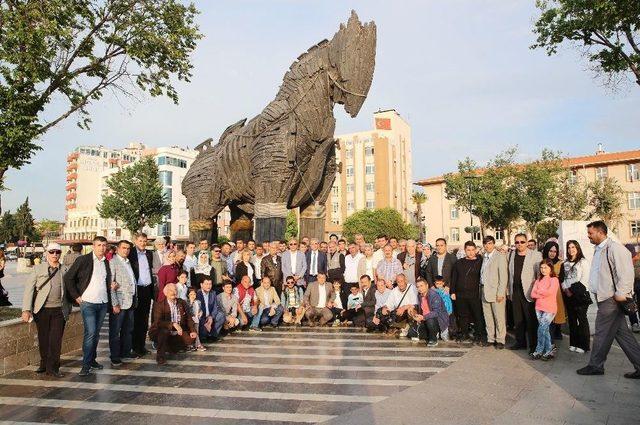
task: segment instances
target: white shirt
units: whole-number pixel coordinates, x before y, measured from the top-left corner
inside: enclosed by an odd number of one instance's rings
[[[314,276],[318,275],[317,271],[318,259],[318,251],[316,250],[312,250],[311,249],[310,254],[309,275]]]
[[[325,284],[318,284],[319,300],[317,307],[318,308],[324,308],[326,305],[326,297],[327,299],[326,292],[326,287],[327,283],[323,283]]]
[[[345,258],[345,264],[344,281],[350,283],[359,282],[358,269],[358,264],[363,255],[362,253],[358,253],[354,256],[348,254]]]
[[[88,302],[96,304],[107,303],[108,299],[106,280],[107,275],[106,268],[105,257],[98,259],[95,254],[92,255],[93,261],[93,271],[89,284],[81,296],[82,300]]]
[[[599,279],[601,260],[602,252],[608,241],[608,237],[596,246],[594,250],[594,254],[592,260],[589,280],[589,284],[590,292],[596,294],[600,283]]]
[[[376,269],[379,262],[384,259],[384,253],[382,249],[379,249],[374,252],[372,257],[373,261],[373,268]]]
[[[183,269],[189,273],[191,269],[196,267],[198,262],[198,259],[194,256],[196,255],[186,255],[185,260],[184,258]]]
[[[253,282],[254,274],[253,268],[249,264],[245,264],[247,268],[247,274],[250,279],[251,282]]]
[[[585,288],[589,288],[589,278],[590,262],[585,258],[583,258],[575,264],[570,261],[565,261],[563,264],[565,274],[565,278],[562,284],[562,289],[567,289],[571,287],[573,283],[579,282],[583,284]]]
[[[297,255],[298,251],[289,251],[290,257],[291,271],[294,276],[296,273],[296,263]]]
[[[252,258],[252,264],[254,265],[255,273],[255,278],[259,280],[262,278],[261,275],[261,265],[262,259],[267,255],[265,254],[261,255],[263,256],[258,256],[254,254]]]
[[[373,257],[369,257],[371,258],[365,258],[365,274],[367,275],[373,280],[375,276],[375,271],[373,264]]]
[[[404,292],[400,291],[399,287],[395,287],[391,292],[385,304],[389,310],[395,310],[400,307],[408,305],[418,305],[417,292],[415,285],[408,285],[405,290],[406,296]]]
[[[334,293],[334,298],[333,303],[334,301],[334,307],[338,308],[339,309],[344,309],[343,305],[342,304],[342,300],[339,293]]]

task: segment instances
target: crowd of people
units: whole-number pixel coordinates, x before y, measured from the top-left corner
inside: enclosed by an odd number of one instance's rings
[[[46,261],[35,267],[24,294],[23,320],[36,319],[40,344],[41,363],[38,372],[60,377],[60,347],[65,321],[73,305],[79,305],[84,325],[83,357],[80,377],[104,367],[95,360],[101,325],[108,313],[110,365],[117,368],[129,360],[150,355],[146,339],[151,340],[158,364],[166,364],[168,353],[207,349],[207,345],[236,330],[259,332],[266,326],[356,326],[397,338],[408,338],[434,348],[441,341],[464,342],[504,349],[510,329],[515,339],[509,350],[528,350],[531,359],[551,360],[559,353],[555,340],[562,337],[561,326],[567,322],[570,352],[591,353],[589,364],[577,373],[594,375],[604,373],[604,361],[615,338],[637,370],[624,376],[640,379],[640,348],[619,305],[633,296],[634,268],[629,250],[607,236],[608,229],[601,220],[588,225],[588,237],[595,246],[593,262],[588,262],[578,241],[567,241],[563,260],[557,240],[547,240],[542,250],[524,234],[516,234],[514,247],[498,246],[493,236],[485,236],[481,247],[469,240],[458,252],[449,252],[445,238],[437,239],[433,248],[428,244],[379,235],[372,245],[357,234],[351,242],[332,234],[327,242],[307,238],[261,242],[240,239],[211,246],[207,239],[176,246],[160,237],[154,241],[155,250],[147,249],[148,241],[144,233],[135,234],[132,243],[124,239],[109,249],[105,237],[95,237],[92,252],[83,256],[76,247],[60,263],[61,247],[53,242],[46,249]],[[594,298],[599,305],[593,345],[586,313]],[[639,269],[636,264],[635,278],[637,286]]]

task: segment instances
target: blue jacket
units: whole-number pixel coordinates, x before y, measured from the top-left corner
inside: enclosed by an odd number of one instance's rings
[[[450,294],[445,291],[444,288],[438,289],[436,288],[437,293],[439,294],[443,301],[447,312],[449,314],[453,313],[453,309],[452,302]]]
[[[431,287],[427,294],[427,302],[429,306],[429,313],[424,314],[421,309],[422,295],[418,293],[418,312],[422,314],[425,319],[436,318],[438,322],[441,331],[448,329],[449,319],[449,315],[446,310],[444,302],[442,298],[435,288]]]
[[[208,297],[208,307],[209,315],[215,318],[218,312],[222,312],[222,308],[219,305],[217,301],[217,295],[215,291],[211,290]],[[200,301],[202,312],[203,310],[203,318],[206,317],[206,313],[207,309],[205,306],[204,294],[202,290],[198,290],[196,299]]]

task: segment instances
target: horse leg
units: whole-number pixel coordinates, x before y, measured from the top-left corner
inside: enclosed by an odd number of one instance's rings
[[[253,215],[247,213],[241,209],[234,205],[230,205],[231,221],[230,220],[231,239],[234,241],[240,239],[246,241],[253,238],[253,220],[252,222]]]
[[[218,239],[218,234],[217,215],[212,218],[206,219],[190,219],[189,221],[190,239],[196,242],[196,244],[201,240],[205,239],[209,241],[210,244],[216,244]]]
[[[281,203],[259,202],[257,199],[254,205],[255,217],[255,239],[258,244],[267,241],[283,240],[285,235],[286,225],[286,219],[288,212],[286,203]]]

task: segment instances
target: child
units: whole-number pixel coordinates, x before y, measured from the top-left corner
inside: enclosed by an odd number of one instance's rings
[[[187,284],[188,276],[188,272],[182,270],[178,276],[178,282],[176,283],[177,293],[177,297],[184,300],[185,301],[187,301],[187,296],[188,288],[186,282]]]
[[[448,330],[452,328],[455,329],[455,316],[451,313],[453,313],[453,307],[451,298],[448,292],[445,288],[445,284],[443,276],[436,276],[434,284],[435,284],[435,289],[442,299],[446,310],[449,317],[449,327],[445,331],[441,331],[440,336],[443,341],[448,341],[450,332]]]
[[[333,298],[334,296],[333,302],[334,306],[331,309],[333,314],[334,320],[333,326],[339,326],[341,322],[342,313],[344,310],[344,308],[341,296],[341,279],[333,279]]]
[[[295,286],[295,281],[293,277],[289,276],[286,280],[282,295],[283,295],[283,304],[285,311],[283,317],[283,322],[289,324],[300,325],[301,321],[304,316],[303,297],[303,291],[301,287]]]
[[[350,294],[347,301],[347,309],[342,311],[342,316],[348,325],[353,323],[353,318],[362,307],[361,306],[363,302],[363,297],[362,293],[358,284],[353,284],[350,288]]]
[[[202,307],[201,309],[200,301],[196,299],[197,293],[195,288],[190,288],[188,292],[188,304],[190,309],[191,317],[195,324],[195,329],[198,329],[199,325],[199,321],[203,314]],[[199,336],[196,336],[196,338],[193,349],[200,351],[206,351],[206,347],[203,346],[200,341]]]
[[[553,348],[549,331],[549,327],[553,320],[557,311],[557,301],[556,296],[559,289],[559,281],[555,272],[553,262],[549,259],[545,259],[540,264],[540,277],[535,281],[531,291],[531,298],[535,299],[535,310],[538,321],[537,344],[536,350],[530,355],[534,359],[551,360],[554,356]]]

